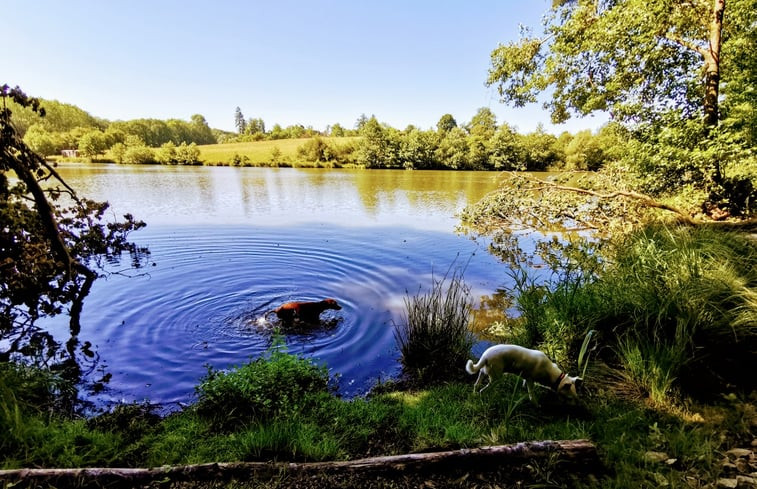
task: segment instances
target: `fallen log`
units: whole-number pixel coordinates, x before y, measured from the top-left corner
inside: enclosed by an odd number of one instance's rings
[[[426,472],[440,473],[454,470],[489,471],[510,469],[514,472],[524,471],[527,464],[547,462],[557,464],[564,470],[569,470],[573,473],[586,473],[600,470],[600,464],[595,446],[589,440],[568,440],[564,441],[540,441],[449,451],[407,454],[342,461],[299,463],[273,462],[247,462],[217,463],[149,468],[81,468],[59,469],[52,468],[0,470],[0,483],[16,486],[47,484],[60,488],[79,487],[131,487],[157,481],[164,482],[178,482],[208,480],[218,481],[264,479],[285,475],[326,475],[379,473],[388,476],[395,476],[408,473],[416,474]]]

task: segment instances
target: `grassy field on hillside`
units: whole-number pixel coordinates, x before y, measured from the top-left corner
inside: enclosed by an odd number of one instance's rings
[[[297,139],[286,139],[207,145],[200,145],[200,159],[207,165],[256,166],[316,166],[315,162],[310,161],[298,154],[298,149],[312,139],[308,138],[301,138]],[[339,146],[350,144],[360,138],[354,137],[324,137],[323,140],[330,145]]]

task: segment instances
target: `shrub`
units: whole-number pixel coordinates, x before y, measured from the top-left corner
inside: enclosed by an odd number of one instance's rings
[[[145,164],[154,163],[156,160],[152,149],[146,146],[127,146],[123,155],[123,163],[130,164]]]
[[[412,380],[425,384],[432,384],[440,381],[464,378],[464,364],[468,358],[475,339],[468,326],[472,307],[472,300],[469,287],[465,284],[461,275],[455,273],[448,279],[432,280],[431,290],[427,293],[405,298],[406,312],[401,323],[395,326],[395,337],[400,349],[402,366],[405,373]]]
[[[0,414],[7,414],[19,407],[24,414],[35,412],[67,416],[72,416],[78,399],[76,386],[72,381],[66,380],[52,371],[10,362],[0,362]]]
[[[311,361],[286,352],[283,339],[276,335],[273,345],[265,356],[226,372],[215,370],[209,367],[207,375],[196,389],[199,397],[196,407],[199,414],[221,429],[229,429],[257,421],[269,420],[275,417],[295,413],[306,407],[312,394],[328,392],[329,378],[326,367],[316,365]]]

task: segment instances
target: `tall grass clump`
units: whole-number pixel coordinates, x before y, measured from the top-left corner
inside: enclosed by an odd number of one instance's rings
[[[627,391],[641,393],[660,403],[676,398],[678,392],[693,394],[721,391],[728,386],[756,387],[755,378],[744,367],[757,361],[757,242],[747,234],[704,227],[679,227],[652,225],[611,241],[605,251],[599,268],[593,274],[565,273],[555,280],[536,283],[525,280],[516,281],[517,304],[522,313],[520,319],[522,337],[552,354],[559,360],[563,355],[572,360],[579,340],[589,330],[596,330],[602,358],[609,365],[619,371],[618,378]],[[586,256],[589,268],[597,264],[595,257]]]
[[[237,428],[251,423],[269,420],[278,416],[286,416],[298,412],[307,406],[312,395],[321,394],[329,391],[329,375],[326,367],[316,365],[312,361],[286,352],[283,337],[275,336],[274,343],[265,356],[227,371],[221,371],[210,368],[207,375],[196,389],[199,398],[196,407],[198,413],[212,423],[217,428],[223,430]]]
[[[395,326],[395,336],[401,355],[401,362],[405,374],[413,381],[423,384],[430,384],[463,378],[463,366],[468,358],[475,339],[469,327],[473,303],[469,288],[465,283],[461,274],[454,271],[450,277],[445,276],[440,280],[432,279],[431,289],[426,293],[419,293],[413,296],[405,296],[405,306],[406,310],[401,322]]]
[[[516,278],[514,290],[516,307],[520,315],[514,322],[515,326],[510,337],[506,341],[530,347],[537,347],[559,364],[566,367],[577,362],[581,347],[581,343],[597,322],[598,310],[602,308],[598,303],[599,299],[591,288],[592,280],[587,275],[570,273],[557,275],[552,279],[541,282],[537,282],[527,277],[526,273],[522,270],[511,275]]]
[[[598,285],[607,307],[604,328],[606,335],[620,338],[619,359],[627,368],[632,361],[638,364],[636,350],[640,351],[647,371],[656,371],[654,389],[670,382],[671,377],[687,391],[709,390],[731,384],[755,387],[753,375],[746,373],[744,366],[754,364],[757,356],[757,242],[744,233],[723,231],[710,228],[670,227],[658,225],[639,230],[617,244],[612,263]]]

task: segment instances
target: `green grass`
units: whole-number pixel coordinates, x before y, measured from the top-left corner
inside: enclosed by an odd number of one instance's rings
[[[301,409],[309,403],[309,397],[316,394],[329,392],[329,378],[326,366],[317,366],[305,359],[287,353],[284,339],[277,335],[267,355],[235,368],[228,372],[211,369],[196,390],[199,398],[195,408],[199,414],[207,418],[214,427],[221,430],[237,429],[251,423],[268,421],[276,417],[284,418]]]
[[[507,376],[481,395],[472,394],[471,383],[455,383],[422,390],[391,392],[346,401],[328,393],[308,391],[309,402],[296,405],[284,415],[237,424],[234,430],[218,430],[214,422],[194,406],[159,420],[144,406],[122,406],[112,413],[88,420],[66,419],[31,410],[24,412],[23,446],[4,446],[2,467],[143,466],[261,460],[298,461],[339,460],[431,450],[446,450],[532,440],[589,438],[594,441],[609,472],[601,475],[598,487],[657,487],[663,479],[672,488],[686,487],[686,477],[704,484],[718,478],[719,452],[730,447],[732,442],[749,436],[750,427],[743,421],[754,415],[753,404],[739,400],[726,401],[702,411],[704,422],[681,411],[653,410],[643,403],[627,401],[606,393],[595,392],[587,397],[583,406],[565,407],[546,389],[538,390],[539,408],[526,400],[523,388],[515,377]],[[566,476],[549,464],[534,472],[534,484]],[[645,460],[646,451],[660,451],[677,460],[674,465],[653,464]],[[269,363],[293,361],[276,356]],[[246,366],[228,372],[232,375]]]
[[[298,150],[311,140],[311,138],[299,138],[222,144],[205,145],[197,146],[200,150],[200,159],[206,165],[251,166],[287,166],[309,167],[320,166],[315,162],[311,161],[299,154]],[[347,146],[353,144],[359,137],[324,137],[323,140],[330,145],[339,146]]]
[[[515,296],[521,316],[511,321],[510,341],[540,347],[565,368],[575,368],[580,343],[588,331],[595,330],[599,358],[614,370],[615,383],[626,391],[662,404],[674,404],[687,395],[701,396],[719,392],[727,384],[749,389],[757,387],[754,377],[743,369],[757,360],[757,242],[747,235],[708,228],[672,227],[656,225],[639,230],[612,243],[604,253],[598,274],[563,273],[539,284],[527,277],[525,269],[515,272]],[[597,264],[594,256],[586,256],[592,268]],[[575,255],[580,270],[581,254]]]

